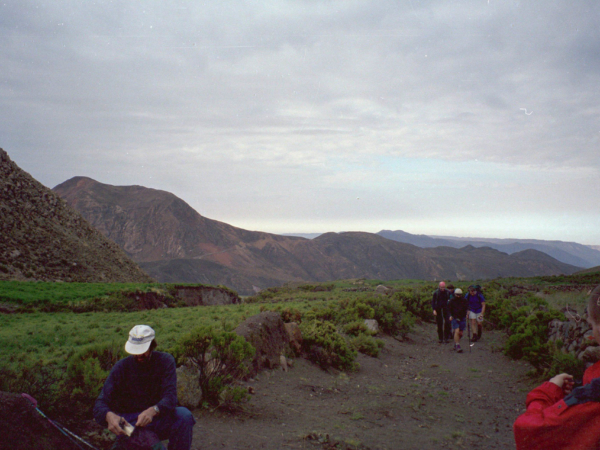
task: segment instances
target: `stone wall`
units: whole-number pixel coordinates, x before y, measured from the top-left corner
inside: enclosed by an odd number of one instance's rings
[[[562,344],[561,351],[566,354],[570,354],[587,363],[594,363],[600,360],[600,348],[596,342],[592,339],[592,330],[586,319],[587,315],[580,316],[576,313],[572,314],[565,313],[569,320],[562,322],[556,319],[549,323],[549,341],[556,343],[561,340]]]

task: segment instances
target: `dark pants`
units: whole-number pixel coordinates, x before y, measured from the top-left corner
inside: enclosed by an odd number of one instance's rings
[[[436,309],[436,320],[439,340],[449,340],[452,338],[451,331],[451,324],[449,318],[449,311],[445,308]]]
[[[160,439],[169,441],[168,450],[190,450],[192,441],[192,432],[195,420],[191,413],[187,408],[181,407],[177,407],[172,414],[160,414],[154,417],[151,423],[147,427],[156,433]],[[135,426],[139,413],[121,414],[127,422]]]

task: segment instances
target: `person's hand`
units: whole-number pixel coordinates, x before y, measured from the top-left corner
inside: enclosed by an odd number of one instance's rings
[[[157,413],[153,407],[150,407],[139,415],[137,420],[136,425],[137,426],[145,427],[146,426],[152,422],[153,418]]]
[[[122,435],[126,433],[124,431],[120,426],[121,417],[114,413],[109,411],[106,415],[106,417],[105,418],[108,424],[108,430],[112,432],[116,435]]]
[[[548,381],[554,384],[561,388],[566,394],[571,392],[573,388],[574,382],[572,376],[566,373],[562,373],[557,375]],[[568,389],[568,392],[565,390]]]

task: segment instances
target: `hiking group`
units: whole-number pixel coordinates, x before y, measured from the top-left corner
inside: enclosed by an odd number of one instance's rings
[[[468,336],[471,342],[475,342],[481,338],[483,330],[483,324],[485,309],[485,299],[481,291],[481,287],[477,285],[472,285],[468,287],[468,292],[465,296],[462,290],[451,285],[446,286],[445,282],[441,281],[437,290],[433,293],[432,303],[433,313],[436,319],[439,344],[445,343],[449,343],[452,338],[454,341],[454,350],[461,354],[463,350],[460,345],[460,341],[468,324],[468,328],[467,333],[470,334],[472,329],[472,336]]]

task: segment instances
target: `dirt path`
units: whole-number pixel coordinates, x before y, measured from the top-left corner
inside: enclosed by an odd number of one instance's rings
[[[452,344],[438,345],[434,325],[426,324],[416,327],[408,342],[399,342],[390,338],[385,339],[386,345],[378,359],[359,355],[360,371],[350,374],[326,372],[299,358],[288,372],[277,370],[261,373],[255,380],[247,383],[256,390],[246,413],[234,415],[206,413],[200,410],[194,412],[198,422],[194,431],[194,449],[313,449],[318,448],[407,449],[514,449],[512,423],[524,407],[525,395],[533,386],[525,375],[529,368],[526,364],[509,360],[499,352],[501,333],[485,332],[483,340],[475,344],[470,354],[465,338],[463,343],[466,353],[458,354],[452,351]]]

